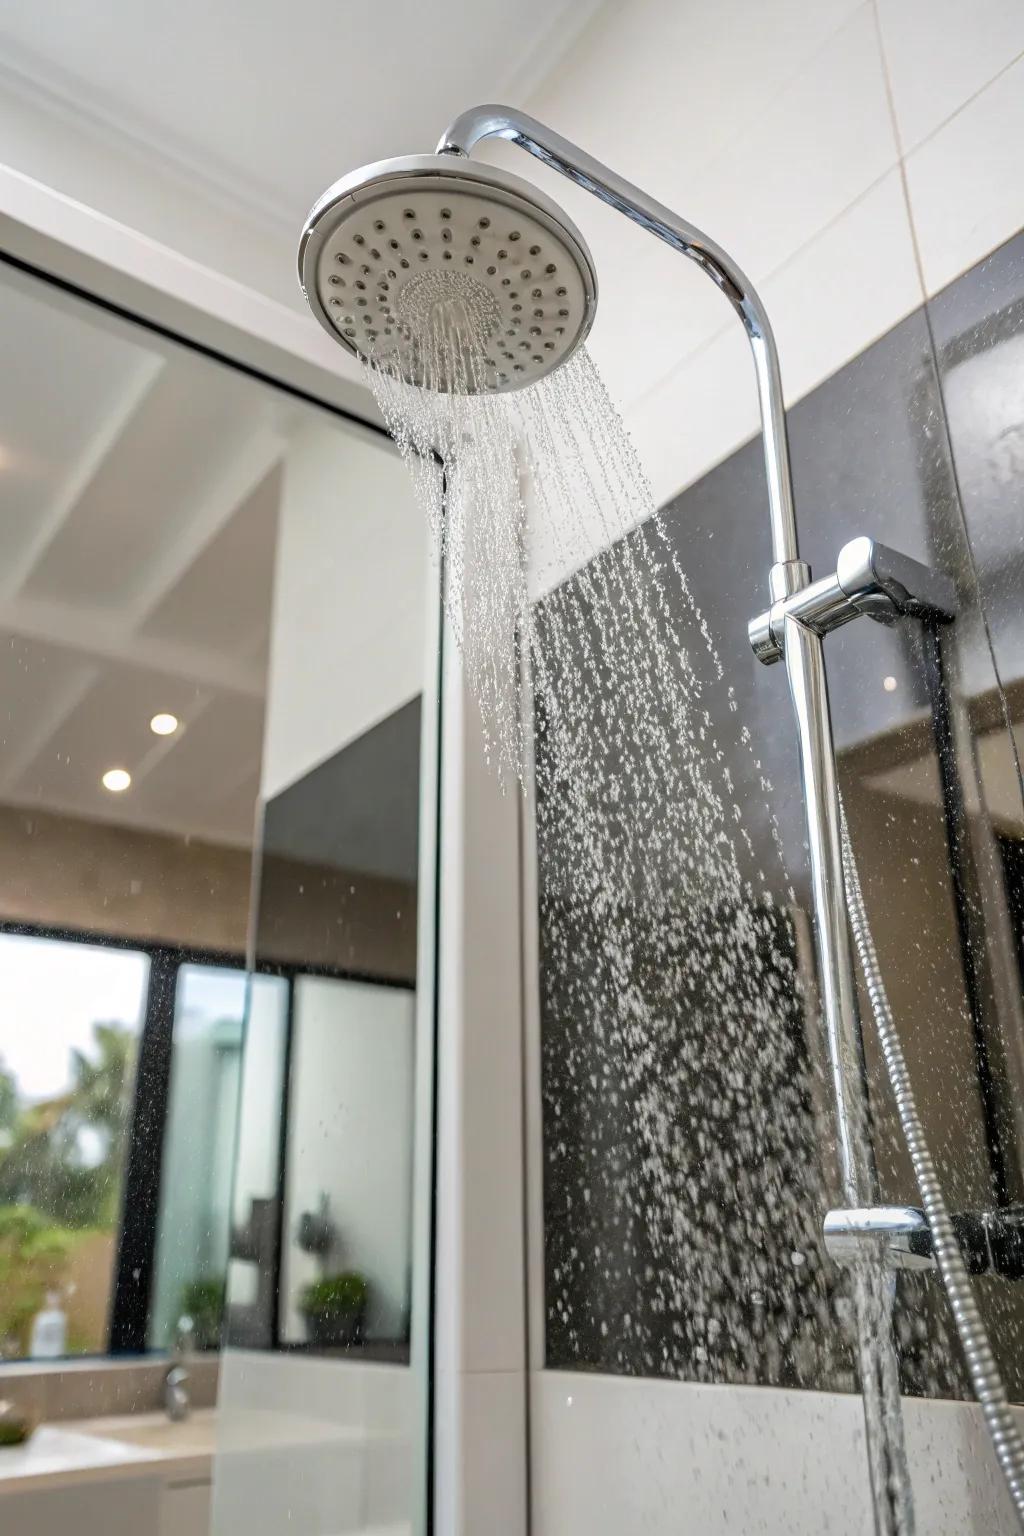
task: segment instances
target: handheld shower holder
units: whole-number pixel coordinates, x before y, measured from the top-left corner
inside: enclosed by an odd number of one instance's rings
[[[888,626],[902,617],[913,617],[932,623],[951,623],[958,609],[955,588],[950,577],[863,535],[847,543],[840,551],[834,574],[813,582],[808,569],[804,584],[777,596],[770,607],[749,623],[748,634],[755,656],[768,666],[784,658],[786,621],[790,617],[821,637],[863,615]]]
[[[836,1265],[849,1266],[880,1250],[892,1268],[900,1270],[933,1270],[936,1264],[932,1234],[924,1211],[914,1206],[875,1206],[866,1208],[829,1210],[823,1223],[825,1249]],[[974,1275],[991,1275],[1014,1281],[1024,1280],[1024,1207],[1016,1206],[994,1210],[958,1212],[951,1218],[967,1271]]]

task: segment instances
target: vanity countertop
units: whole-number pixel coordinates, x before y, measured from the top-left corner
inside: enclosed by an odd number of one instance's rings
[[[172,1422],[164,1414],[154,1413],[42,1424],[24,1446],[0,1448],[0,1495],[42,1485],[61,1486],[102,1479],[155,1476],[163,1480],[210,1479],[215,1450],[226,1454],[258,1452],[298,1445],[331,1443],[339,1446],[365,1444],[366,1436],[362,1430],[276,1412],[237,1412],[223,1418],[219,1425],[215,1409],[197,1410],[182,1422]]]

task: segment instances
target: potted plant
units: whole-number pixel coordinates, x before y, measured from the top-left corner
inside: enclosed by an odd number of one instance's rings
[[[346,1272],[312,1282],[304,1287],[299,1298],[298,1307],[304,1318],[309,1342],[321,1348],[353,1345],[361,1341],[368,1294],[368,1284],[363,1276],[354,1272]]]
[[[196,1349],[207,1350],[218,1348],[220,1341],[225,1299],[225,1282],[219,1278],[198,1277],[184,1286],[182,1294],[182,1311],[192,1322]]]

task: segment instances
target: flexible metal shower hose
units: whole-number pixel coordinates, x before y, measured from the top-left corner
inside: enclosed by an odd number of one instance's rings
[[[845,814],[840,805],[845,888],[855,942],[905,1140],[915,1170],[922,1206],[930,1228],[935,1259],[948,1297],[967,1365],[969,1377],[1016,1511],[1019,1528],[1024,1532],[1024,1441],[1009,1402],[978,1306],[916,1105],[905,1057],[894,1021],[868,922]]]

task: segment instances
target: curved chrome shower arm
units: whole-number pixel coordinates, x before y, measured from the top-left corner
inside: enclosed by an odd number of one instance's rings
[[[773,601],[789,595],[809,580],[809,570],[799,562],[796,524],[780,368],[776,343],[763,303],[752,283],[727,253],[700,230],[552,130],[523,113],[498,105],[485,105],[466,111],[454,120],[437,145],[437,153],[468,155],[482,139],[499,137],[517,145],[697,263],[727,297],[743,323],[751,348],[756,372],[769,499],[774,566],[770,587]]]

